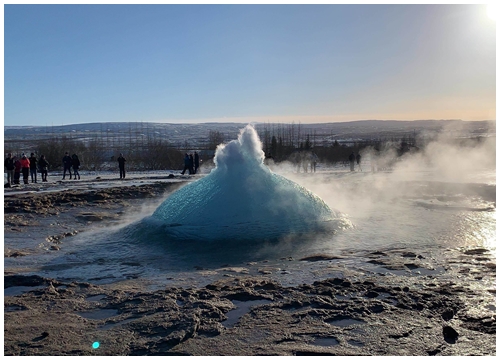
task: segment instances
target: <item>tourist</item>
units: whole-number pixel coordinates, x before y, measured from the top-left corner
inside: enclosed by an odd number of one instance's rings
[[[73,170],[74,180],[76,180],[77,175],[78,177],[79,180],[80,178],[80,176],[78,171],[80,166],[80,162],[78,156],[75,154],[73,154],[72,157],[72,166]]]
[[[192,154],[190,154],[189,157],[189,173],[192,174],[194,173],[194,159]]]
[[[13,158],[14,160],[14,184],[20,184],[20,180],[21,168],[22,168],[21,163],[19,159]]]
[[[38,161],[34,153],[31,153],[31,155],[29,159],[30,163],[30,168],[31,182],[33,183],[37,183],[37,163]]]
[[[354,167],[355,157],[354,152],[351,152],[350,156],[349,154],[350,171],[354,171]]]
[[[14,162],[14,158],[13,158],[11,153],[8,153],[4,163],[5,169],[6,167],[7,177],[7,183],[9,187],[13,184],[14,184],[14,168],[15,170]]]
[[[126,159],[124,158],[122,153],[120,153],[120,155],[117,160],[119,165],[120,179],[125,179],[125,165]]]
[[[65,156],[63,158],[63,167],[64,169],[63,176],[62,180],[64,180],[66,175],[66,171],[68,171],[69,172],[70,180],[72,179],[72,174],[71,170],[72,162],[72,158],[70,157],[68,152],[65,152]]]
[[[184,159],[184,168],[181,174],[184,175],[185,171],[188,170],[191,175],[190,164],[190,159],[188,154],[186,152]]]
[[[42,178],[42,182],[47,182],[48,168],[49,164],[46,159],[45,156],[46,155],[41,155],[40,161],[39,162],[39,166]]]
[[[316,172],[316,167],[318,160],[318,156],[314,153],[312,153],[311,156],[311,172]]]
[[[23,176],[23,180],[24,184],[28,184],[29,182],[30,161],[26,156],[24,153],[23,153],[20,161],[21,165],[21,169]]]
[[[200,164],[199,156],[197,152],[195,152],[194,155],[194,174],[196,174]]]

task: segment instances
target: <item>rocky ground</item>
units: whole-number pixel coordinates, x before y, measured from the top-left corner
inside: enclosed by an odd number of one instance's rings
[[[18,269],[4,269],[4,355],[496,355],[496,311],[495,302],[496,258],[486,249],[452,249],[444,256],[443,273],[423,273],[418,276],[386,276],[382,273],[345,271],[337,277],[325,278],[310,284],[283,286],[265,271],[256,273],[234,272],[203,287],[169,287],[149,292],[132,281],[103,285],[79,282],[63,282],[24,273]],[[64,191],[6,194],[4,205],[5,257],[20,257],[40,251],[40,246],[21,248],[14,246],[16,237],[33,236],[33,244],[43,244],[44,251],[58,251],[68,237],[94,226],[105,226],[123,216],[143,198],[154,199],[175,188],[177,183],[158,181],[135,186],[120,186],[89,190],[77,188]],[[410,269],[419,267],[425,255],[409,251],[377,252],[366,253],[367,263],[387,269]],[[301,260],[325,267],[334,265],[338,259],[319,254]],[[100,344],[96,350],[92,346],[96,341]]]

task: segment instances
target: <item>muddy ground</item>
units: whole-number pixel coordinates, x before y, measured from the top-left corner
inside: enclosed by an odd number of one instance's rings
[[[283,286],[265,271],[256,273],[234,272],[203,287],[169,287],[149,292],[132,281],[101,285],[78,282],[65,282],[27,274],[21,269],[4,269],[4,355],[496,355],[496,258],[486,249],[449,249],[442,265],[445,273],[423,273],[419,276],[386,276],[382,273],[353,273],[346,270],[338,276],[295,286]],[[33,247],[20,248],[10,245],[4,248],[4,257],[21,257],[41,251],[57,251],[66,244],[64,239],[95,226],[106,226],[122,217],[142,200],[158,198],[177,187],[178,183],[159,181],[140,185],[89,190],[77,188],[64,191],[20,193],[5,192],[4,211],[4,232],[11,245],[17,237],[33,236]],[[367,263],[389,269],[411,269],[417,267],[426,254],[399,250],[366,253]],[[301,260],[323,266],[334,266],[338,259],[319,254]],[[99,341],[97,350],[91,345]]]

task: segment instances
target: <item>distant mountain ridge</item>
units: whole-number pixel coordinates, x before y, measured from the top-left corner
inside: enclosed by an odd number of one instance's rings
[[[235,139],[247,123],[164,123],[142,122],[111,122],[103,123],[95,122],[91,123],[51,126],[4,126],[4,137],[6,141],[26,141],[64,136],[80,138],[101,137],[113,137],[130,138],[151,137],[165,140],[180,145],[183,141],[207,138],[211,131],[219,132],[223,134],[225,140]],[[476,121],[450,120],[358,120],[349,122],[311,123],[253,123],[259,134],[267,133],[272,135],[289,131],[301,132],[302,136],[309,134],[319,139],[327,137],[331,140],[336,139],[356,139],[365,140],[392,137],[400,137],[410,134],[414,135],[420,133],[434,133],[447,130],[457,136],[492,136],[496,134],[496,121],[492,120]]]
[[[90,123],[44,126],[4,126],[4,131],[15,130],[29,130],[48,129],[63,129],[67,130],[69,128],[77,130],[100,130],[104,125],[108,128],[136,128],[141,126],[170,127],[205,127],[209,128],[214,127],[232,127],[237,126],[242,127],[249,123],[243,122],[215,122],[193,123],[146,122],[94,122]],[[427,120],[359,120],[344,122],[312,123],[294,123],[294,125],[304,127],[329,127],[342,128],[354,126],[371,126],[375,125],[384,127],[399,126],[421,127],[441,125],[442,126],[452,124],[467,124],[495,126],[496,120],[489,120],[467,121],[457,119],[441,120],[429,119]],[[278,123],[256,122],[254,124],[258,126],[263,125],[280,126],[290,125],[293,123]]]

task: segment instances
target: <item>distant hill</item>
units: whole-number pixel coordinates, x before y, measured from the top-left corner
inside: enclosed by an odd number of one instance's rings
[[[119,137],[123,140],[129,138],[140,139],[141,137],[159,139],[163,139],[175,146],[182,147],[185,142],[192,144],[203,143],[207,139],[210,132],[214,131],[222,133],[226,141],[235,139],[246,123],[204,123],[194,124],[127,122],[97,123],[91,123],[56,126],[4,126],[4,133],[5,143],[18,141],[26,142],[48,138],[59,138],[65,136],[70,138],[89,139],[93,137],[108,138]],[[300,123],[287,124],[269,123],[258,123],[254,124],[261,137],[265,132],[270,135],[284,133],[293,130],[296,134],[300,131],[301,137],[310,136],[318,141],[347,140],[345,141],[395,138],[410,135],[433,133],[444,131],[449,132],[455,136],[492,136],[496,134],[496,121],[428,120],[403,121],[393,120],[360,120],[348,122],[304,124]]]

